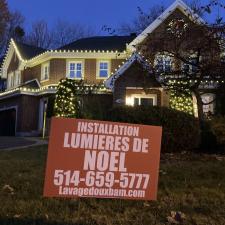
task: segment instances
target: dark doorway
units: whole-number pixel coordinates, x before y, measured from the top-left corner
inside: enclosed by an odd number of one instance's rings
[[[14,109],[10,109],[8,110],[0,111],[0,136],[15,136],[16,119],[16,110]]]

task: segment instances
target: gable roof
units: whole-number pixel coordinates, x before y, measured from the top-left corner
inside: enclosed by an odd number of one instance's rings
[[[125,71],[131,67],[135,62],[139,62],[143,67],[146,71],[147,70],[151,75],[152,73],[151,67],[148,61],[146,60],[141,56],[137,53],[133,53],[131,57],[119,68],[116,72],[105,81],[105,87],[112,90],[114,89],[114,85],[116,80],[125,73]],[[155,77],[151,77],[153,78],[153,82],[159,86],[161,86],[157,80],[156,81]]]
[[[187,5],[181,0],[177,0],[169,7],[154,21],[139,35],[128,45],[128,49],[134,51],[136,46],[145,40],[146,37],[151,33],[161,24],[177,9],[181,10],[184,14],[192,20],[198,22],[196,23],[204,24],[205,22],[201,17],[194,13],[194,11]]]
[[[41,48],[30,45],[23,43],[13,40],[23,60],[28,60],[46,51],[46,49]]]
[[[93,50],[110,51],[116,51],[121,52],[125,50],[126,50],[127,44],[128,44],[137,36],[135,35],[132,35],[128,36],[99,36],[86,38],[80,39],[76,41],[66,45],[59,48],[59,50],[88,50],[95,51]]]

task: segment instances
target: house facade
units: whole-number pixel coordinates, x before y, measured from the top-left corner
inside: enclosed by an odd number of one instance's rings
[[[55,96],[59,81],[66,78],[78,80],[83,80],[89,85],[104,83],[106,88],[100,94],[103,99],[106,94],[108,99],[111,96],[114,105],[153,105],[169,107],[169,103],[170,93],[151,75],[145,76],[145,71],[151,71],[150,63],[142,56],[136,52],[135,45],[143,43],[149,33],[153,32],[161,26],[173,18],[183,17],[187,19],[187,8],[189,7],[179,0],[174,2],[169,8],[140,35],[120,36],[107,36],[93,37],[81,39],[55,50],[47,50],[11,40],[1,70],[1,77],[5,80],[7,85],[6,90],[0,92],[0,135],[32,136],[40,134],[43,128],[44,113],[51,97]],[[172,66],[172,62],[166,58],[158,62],[160,67],[165,70]],[[214,105],[210,104],[205,110],[214,110]],[[209,101],[214,96],[206,95]],[[201,20],[197,15],[193,14],[197,19]]]

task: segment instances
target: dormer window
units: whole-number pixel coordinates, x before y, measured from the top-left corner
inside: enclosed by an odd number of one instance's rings
[[[165,72],[167,73],[172,71],[172,61],[170,57],[168,56],[167,56],[160,55],[156,57],[155,62],[156,72],[161,73]]]
[[[83,65],[82,61],[72,61],[68,63],[68,77],[72,79],[82,79],[83,77]]]
[[[9,89],[14,88],[20,85],[21,83],[21,71],[17,70],[17,71],[9,73],[8,76],[8,82],[7,86]]]
[[[42,64],[41,80],[42,81],[50,80],[49,79],[49,70],[50,66],[48,61],[47,63]]]
[[[14,86],[19,86],[21,83],[21,72],[20,71],[16,71],[14,77]]]
[[[98,65],[97,78],[103,79],[109,77],[110,71],[110,62],[106,60],[102,60],[98,62]]]
[[[12,72],[8,74],[8,88],[13,88],[14,86],[14,73]]]

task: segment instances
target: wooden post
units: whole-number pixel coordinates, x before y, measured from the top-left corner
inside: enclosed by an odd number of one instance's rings
[[[44,116],[43,123],[43,127],[42,138],[44,139],[45,138],[46,124],[46,117],[47,105],[47,101],[44,101],[44,113],[43,118]]]

